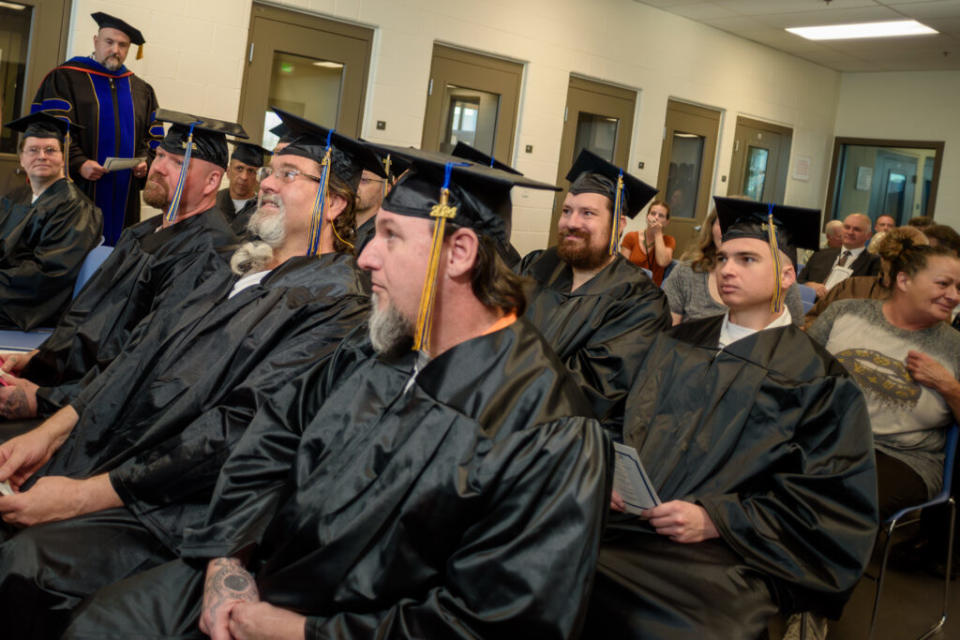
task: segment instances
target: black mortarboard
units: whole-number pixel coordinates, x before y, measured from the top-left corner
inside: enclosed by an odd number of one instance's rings
[[[453,157],[463,158],[473,162],[505,171],[509,173],[522,174],[514,169],[510,166],[497,160],[496,159],[465,143],[458,141],[452,152]]]
[[[80,125],[74,124],[65,117],[58,117],[44,111],[38,111],[9,122],[4,125],[12,130],[22,132],[24,138],[29,137],[55,138],[63,142],[69,130],[74,129],[79,130],[84,128]]]
[[[777,246],[797,265],[797,248],[801,248],[815,250],[819,248],[820,232],[820,210],[782,205],[768,204],[745,199],[714,196],[717,212],[724,240],[736,238],[752,238],[768,240],[768,223],[771,215],[776,228]]]
[[[331,170],[356,192],[364,168],[385,178],[384,169],[376,155],[367,147],[354,139],[337,133],[333,130],[319,125],[288,112],[272,107],[288,129],[291,140],[289,145],[280,151],[278,155],[290,154],[308,158],[318,162],[322,162],[330,145]]]
[[[235,147],[230,160],[236,160],[244,164],[254,167],[262,167],[264,164],[264,158],[274,153],[256,144],[234,141],[230,141]]]
[[[657,194],[658,190],[586,149],[580,153],[565,178],[572,183],[568,191],[572,193],[596,193],[607,196],[612,203],[616,203],[618,177],[623,176],[623,192],[620,213],[632,219]]]
[[[292,140],[290,132],[286,125],[281,122],[270,129],[269,132],[278,138],[277,144],[283,143],[284,144],[289,144]]]
[[[242,126],[238,124],[165,109],[157,109],[154,119],[160,122],[169,122],[171,125],[159,146],[169,153],[184,156],[176,189],[165,217],[167,221],[172,222],[176,220],[185,181],[191,159],[198,158],[212,163],[226,170],[228,163],[228,151],[226,141],[226,135],[242,138],[248,137]]]
[[[403,153],[404,148],[396,147],[389,145],[383,145],[372,143],[363,139],[359,141],[369,148],[379,159],[389,180],[395,180],[407,170],[411,167],[411,160],[407,155]],[[417,151],[411,148],[410,151]]]
[[[403,174],[381,205],[383,210],[402,215],[427,219],[435,222],[432,244],[424,286],[420,301],[414,339],[414,350],[425,350],[429,347],[439,259],[446,223],[470,228],[502,245],[508,242],[506,236],[511,210],[510,190],[515,186],[539,189],[558,190],[556,186],[531,180],[522,176],[434,152],[407,149],[400,152],[413,162],[411,168]]]
[[[136,58],[139,59],[143,57],[142,50],[142,46],[145,42],[143,35],[139,30],[120,19],[103,12],[95,12],[90,15],[97,22],[99,29],[108,28],[116,29],[124,33],[129,37],[132,44],[138,45],[138,50]]]
[[[248,137],[242,126],[238,124],[160,108],[156,112],[156,121],[172,123],[160,145],[165,151],[178,155],[185,155],[192,124],[193,144],[191,157],[206,160],[225,169],[228,163],[228,150],[226,142],[226,135],[244,139]]]

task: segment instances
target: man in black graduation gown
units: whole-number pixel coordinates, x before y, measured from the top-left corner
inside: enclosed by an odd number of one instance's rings
[[[76,279],[86,254],[99,243],[102,218],[99,210],[64,174],[64,144],[69,122],[38,112],[8,123],[10,129],[23,132],[19,152],[21,166],[25,169],[31,187],[25,192],[19,190],[0,199],[0,326],[25,330],[55,325],[71,298]]]
[[[189,531],[181,552],[188,560],[164,565],[102,590],[80,609],[65,637],[196,636],[203,596],[202,630],[215,637],[243,637],[267,628],[281,637],[472,637],[568,638],[578,632],[595,556],[594,550],[609,490],[610,445],[578,387],[534,328],[523,317],[523,283],[504,266],[493,243],[503,241],[511,184],[540,185],[487,167],[416,161],[386,198],[377,218],[377,233],[358,261],[372,276],[374,299],[369,331],[363,326],[345,340],[329,364],[312,370],[274,396],[256,417],[224,467],[206,523]]]
[[[238,236],[245,235],[247,228],[247,224],[257,207],[258,179],[258,172],[264,165],[264,157],[273,153],[258,145],[242,142],[234,142],[235,147],[226,172],[229,187],[219,191],[217,195],[217,206],[230,222],[231,227]]]
[[[365,171],[358,189],[358,196],[356,222],[356,246],[358,255],[372,238],[375,232],[376,215],[381,206],[382,202],[395,180],[410,166],[408,160],[404,157],[392,152],[388,149],[366,143],[378,157],[382,165],[385,178],[374,172]]]
[[[572,183],[565,197],[562,214],[558,224],[558,243],[556,247],[535,251],[525,256],[517,271],[534,280],[535,286],[527,311],[527,318],[537,327],[578,380],[600,419],[612,428],[618,429],[623,415],[623,404],[640,362],[652,337],[672,325],[665,295],[640,268],[620,256],[618,248],[624,216],[633,218],[655,194],[656,190],[584,149],[566,176]]]
[[[31,111],[53,111],[84,127],[80,134],[73,137],[67,170],[78,186],[100,207],[104,216],[103,235],[107,246],[114,246],[118,241],[122,230],[140,221],[140,194],[147,171],[147,162],[143,161],[132,169],[106,172],[103,165],[107,158],[151,158],[163,135],[163,127],[154,119],[158,104],[152,87],[123,66],[132,43],[142,47],[145,41],[140,31],[120,19],[101,12],[91,14],[100,29],[93,39],[94,50],[91,56],[74,57],[49,72],[38,88]]]
[[[302,177],[319,174],[326,149],[326,130],[306,130],[275,158],[262,187],[262,205],[250,225],[263,240],[241,246],[230,261],[242,278],[213,275],[182,304],[140,326],[125,351],[79,395],[73,404],[30,433],[4,444],[0,458],[11,452],[0,472],[5,479],[18,453],[22,454],[13,485],[26,490],[0,501],[5,522],[28,527],[0,546],[0,616],[17,615],[16,637],[48,636],[59,629],[56,620],[97,588],[175,556],[186,525],[201,523],[221,464],[251,418],[260,397],[269,398],[291,378],[329,357],[342,338],[365,319],[370,305],[348,244],[339,237],[351,235],[354,198],[362,167],[379,168],[378,158],[358,143],[335,133],[324,207],[317,203],[318,184]],[[21,485],[22,476],[54,447],[53,458]],[[72,569],[52,577],[44,567],[64,563]],[[310,238],[315,223],[322,220],[317,238]]]
[[[795,277],[796,246],[817,246],[819,211],[771,206],[743,200],[716,198],[724,237],[718,253],[717,280],[727,314],[678,325],[656,339],[650,348],[628,400],[623,442],[636,448],[663,503],[636,516],[624,514],[611,518],[602,545],[585,637],[720,640],[759,638],[773,612],[809,611],[837,617],[870,558],[877,526],[876,480],[870,426],[862,393],[836,360],[793,325],[782,299]],[[615,492],[614,509],[622,510],[628,505]],[[771,216],[776,238],[770,241]]]
[[[125,345],[134,327],[167,299],[179,302],[205,278],[205,273],[223,260],[217,249],[235,244],[239,241],[214,203],[228,158],[224,131],[244,135],[241,126],[203,118],[193,133],[193,152],[181,186],[179,180],[191,123],[197,120],[196,116],[161,110],[160,117],[173,122],[151,167],[144,196],[147,203],[165,211],[126,230],[119,244],[65,311],[51,336],[35,352],[6,359],[3,370],[19,374],[19,378],[6,377],[14,385],[0,388],[0,415],[7,418],[47,417],[70,401],[89,371],[104,369]]]

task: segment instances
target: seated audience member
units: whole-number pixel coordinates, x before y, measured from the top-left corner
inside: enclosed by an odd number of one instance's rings
[[[669,304],[673,326],[688,321],[722,314],[728,311],[720,295],[716,273],[716,253],[721,240],[721,231],[716,209],[712,208],[703,225],[697,243],[674,268],[664,282],[662,288]],[[787,292],[786,303],[794,323],[799,325],[803,317],[803,305],[798,288],[792,285]]]
[[[828,290],[844,279],[851,276],[876,275],[879,269],[879,260],[873,255],[866,251],[866,244],[871,234],[869,218],[863,214],[855,213],[847,216],[843,222],[842,247],[822,249],[812,254],[798,277],[798,282],[808,285],[816,291],[818,299],[823,297]]]
[[[851,299],[867,299],[884,300],[888,298],[892,284],[889,275],[891,259],[899,254],[905,238],[919,245],[929,244],[926,236],[916,228],[905,226],[875,236],[870,245],[876,249],[871,252],[879,256],[881,260],[880,272],[875,276],[855,276],[848,278],[830,290],[824,297],[817,300],[804,319],[804,329],[808,329],[824,310],[836,300]],[[874,244],[878,237],[880,241]]]
[[[69,123],[41,111],[8,123],[6,127],[23,133],[19,148],[19,160],[29,179],[30,190],[19,189],[0,199],[0,326],[25,330],[54,325],[70,301],[77,276],[88,252],[100,243],[102,230],[101,211],[65,176],[65,142],[68,138]]]
[[[950,249],[917,244],[908,238],[891,234],[891,240],[899,243],[899,250],[888,253],[890,294],[887,300],[843,300],[832,303],[807,331],[846,367],[864,391],[874,436],[881,518],[885,518],[901,508],[924,501],[941,489],[946,427],[960,416],[960,336],[947,325],[952,310],[960,301],[960,260]]]
[[[238,240],[214,202],[227,160],[226,132],[243,134],[241,126],[205,120],[193,130],[193,150],[178,200],[176,196],[190,125],[197,117],[172,111],[159,110],[156,118],[172,123],[151,165],[144,190],[144,202],[165,212],[124,230],[114,250],[65,311],[51,336],[35,352],[7,357],[2,370],[19,374],[20,378],[4,377],[13,385],[0,388],[0,415],[8,419],[50,415],[69,402],[82,386],[84,375],[104,369],[119,354],[136,325],[166,300],[180,302],[203,281],[206,272],[221,262],[217,249],[236,244]]]
[[[670,324],[665,297],[641,269],[618,254],[617,246],[625,216],[634,217],[656,192],[653,188],[586,150],[580,154],[567,176],[570,185],[558,224],[558,243],[556,247],[532,252],[523,259],[518,272],[534,280],[535,285],[526,314],[579,382],[600,420],[618,427],[622,419],[624,399],[633,382],[637,367],[652,337]],[[622,175],[622,187],[618,186],[618,178]]]
[[[960,255],[960,235],[952,227],[945,225],[934,224],[925,228],[923,232],[932,246],[945,246]]]
[[[382,172],[387,177],[382,177],[377,173],[365,170],[358,188],[356,215],[356,252],[358,256],[373,236],[375,232],[376,215],[384,198],[395,181],[410,165],[403,157],[391,152],[366,143],[371,150],[380,160],[382,167]]]
[[[258,170],[264,166],[264,158],[273,154],[259,145],[243,142],[231,141],[235,146],[226,171],[228,182],[228,188],[220,190],[217,195],[216,204],[229,222],[232,229],[239,236],[243,236],[247,230],[247,224],[257,208],[258,178]]]
[[[523,283],[503,265],[494,244],[506,241],[504,218],[510,215],[509,186],[547,187],[495,169],[419,159],[390,192],[377,216],[377,233],[358,260],[371,273],[374,295],[371,322],[346,338],[327,365],[312,370],[267,401],[224,466],[206,523],[187,532],[180,562],[169,563],[102,590],[80,608],[65,638],[165,636],[196,633],[196,625],[213,637],[246,637],[268,627],[277,637],[398,638],[482,637],[489,638],[568,638],[577,632],[584,614],[603,516],[609,499],[612,449],[577,384],[523,315]]]
[[[213,275],[175,311],[138,328],[127,349],[68,406],[32,432],[0,445],[0,479],[11,477],[22,492],[0,500],[8,541],[0,546],[0,610],[13,637],[56,636],[62,631],[62,616],[97,588],[175,557],[186,526],[201,524],[221,465],[251,419],[260,397],[270,397],[297,375],[327,359],[343,337],[364,320],[369,307],[348,243],[353,233],[352,209],[362,167],[379,168],[377,157],[358,143],[333,133],[325,200],[317,201],[318,184],[301,176],[321,175],[328,131],[277,112],[299,136],[273,160],[262,181],[261,206],[249,225],[261,240],[243,245],[230,260],[241,277]],[[70,565],[71,572],[48,572],[47,566]]]
[[[670,224],[669,204],[661,200],[655,200],[650,205],[646,219],[646,227],[641,238],[640,232],[635,231],[626,234],[621,245],[620,251],[622,255],[636,265],[651,271],[653,280],[659,287],[663,282],[665,269],[672,262],[676,241],[672,236],[663,233],[663,229]]]
[[[623,442],[636,448],[663,502],[637,515],[612,514],[602,541],[596,581],[584,638],[723,639],[760,637],[774,612],[811,611],[837,617],[869,560],[876,532],[876,482],[869,426],[863,396],[845,369],[793,324],[781,301],[794,277],[796,246],[817,246],[818,217],[776,206],[769,214],[763,204],[716,198],[724,233],[717,257],[721,296],[729,310],[723,315],[678,325],[654,340],[629,397]],[[614,492],[611,507],[622,512],[626,503]],[[767,227],[775,223],[775,239]]]
[[[875,234],[889,231],[896,227],[896,221],[891,215],[879,215],[875,222],[874,229]]]
[[[840,248],[843,243],[843,222],[839,220],[830,220],[825,227],[824,232],[826,243],[826,248]]]

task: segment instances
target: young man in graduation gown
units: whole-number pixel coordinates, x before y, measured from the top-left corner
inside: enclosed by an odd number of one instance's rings
[[[624,401],[649,342],[658,333],[672,325],[665,295],[640,268],[620,256],[618,248],[624,216],[633,218],[655,194],[656,190],[585,149],[577,159],[567,176],[572,183],[565,197],[558,229],[557,247],[535,251],[525,256],[518,269],[519,273],[534,279],[535,285],[526,316],[541,332],[580,383],[592,404],[597,417],[613,428],[620,428]]]
[[[226,133],[244,135],[241,126],[202,118],[192,132],[191,160],[186,171],[180,172],[196,116],[161,110],[160,117],[172,123],[152,165],[144,194],[147,203],[165,211],[126,230],[116,248],[70,304],[51,336],[33,353],[7,358],[3,370],[17,374],[19,378],[5,377],[13,385],[0,388],[0,415],[8,419],[50,415],[71,400],[89,371],[102,371],[122,349],[136,325],[166,300],[180,301],[196,288],[208,271],[227,259],[217,250],[234,245],[239,241],[214,203],[227,162]]]
[[[213,637],[244,637],[267,628],[282,638],[572,637],[580,625],[609,485],[610,444],[576,384],[534,328],[523,317],[523,284],[502,264],[494,244],[503,241],[511,184],[541,185],[486,167],[420,160],[395,185],[377,216],[377,234],[358,260],[371,274],[374,296],[371,324],[350,334],[326,366],[315,368],[275,395],[257,415],[223,469],[206,523],[189,531],[179,560],[104,589],[79,609],[65,637],[128,635],[202,637],[196,625]]]
[[[19,150],[20,162],[28,177],[30,189],[25,192],[19,190],[0,199],[0,326],[25,330],[55,325],[71,298],[76,279],[86,254],[100,243],[101,211],[64,175],[65,147],[69,123],[40,111],[8,123],[6,127],[23,132]]]
[[[264,165],[264,158],[273,153],[258,145],[242,142],[233,142],[235,147],[230,159],[226,174],[228,181],[228,187],[219,191],[217,195],[217,206],[227,219],[236,234],[241,236],[246,233],[248,222],[257,208],[258,180],[258,172]]]
[[[118,241],[122,230],[140,221],[140,192],[148,168],[145,160],[131,169],[106,172],[103,165],[107,158],[151,158],[163,135],[163,127],[154,119],[158,104],[152,87],[123,66],[132,43],[141,47],[145,41],[141,32],[120,19],[101,12],[91,14],[99,29],[93,40],[94,50],[91,56],[74,57],[49,72],[38,89],[33,102],[32,111],[51,110],[84,127],[72,140],[67,170],[75,182],[101,209],[104,217],[103,230],[105,245],[114,246]]]
[[[269,398],[290,379],[328,358],[348,331],[363,323],[370,307],[351,252],[353,202],[362,167],[379,168],[377,157],[357,142],[333,133],[325,188],[306,176],[322,176],[328,131],[310,125],[274,159],[263,181],[262,205],[250,224],[262,240],[242,246],[231,259],[241,278],[213,276],[171,313],[157,314],[106,371],[89,384],[73,404],[30,433],[0,445],[0,479],[12,471],[22,493],[0,500],[4,521],[24,529],[0,546],[0,616],[18,615],[17,637],[41,636],[60,629],[56,622],[87,593],[151,565],[175,557],[185,526],[201,524],[220,466],[252,417],[260,397]],[[21,484],[21,479],[54,449],[51,460]],[[45,567],[69,564],[70,572],[50,574]]]
[[[876,480],[870,426],[863,397],[852,379],[834,358],[793,325],[782,299],[795,278],[796,247],[816,247],[820,212],[717,197],[717,208],[724,234],[718,254],[717,280],[727,314],[681,324],[658,337],[650,348],[628,400],[623,435],[625,444],[635,447],[663,503],[637,515],[615,514],[607,525],[585,637],[720,640],[759,638],[774,612],[810,611],[837,617],[870,559],[877,526]],[[627,505],[617,493],[612,506],[620,511]]]

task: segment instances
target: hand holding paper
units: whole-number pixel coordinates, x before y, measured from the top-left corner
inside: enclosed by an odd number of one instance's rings
[[[660,504],[661,502],[653,486],[642,465],[637,452],[633,447],[620,443],[614,443],[616,456],[614,479],[614,490],[622,502],[623,510],[628,513],[640,515],[642,511]]]

